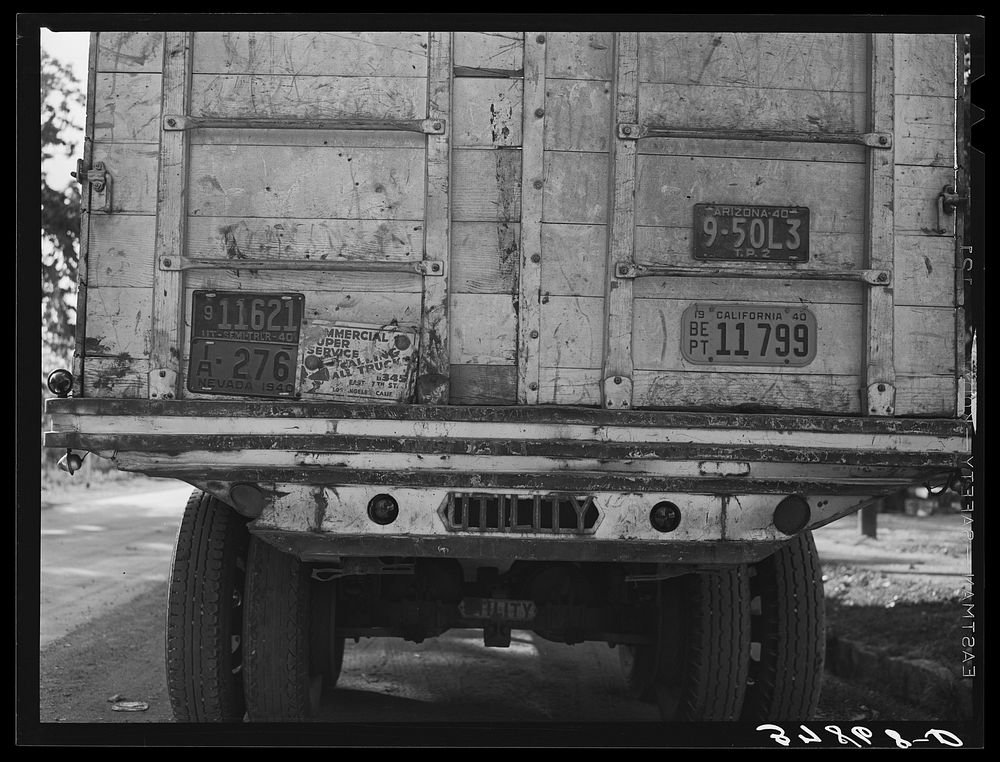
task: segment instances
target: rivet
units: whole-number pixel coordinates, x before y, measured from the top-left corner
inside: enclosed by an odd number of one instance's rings
[[[622,380],[620,376],[616,376],[614,379],[614,383],[617,384],[621,384],[622,382]]]
[[[535,180],[533,183],[533,187],[536,189],[541,189],[543,186],[543,181],[539,179],[540,180]]]
[[[540,44],[544,44],[546,39],[544,35],[538,35],[536,38],[536,42]]]
[[[441,130],[442,128],[442,123],[440,122],[434,122],[432,126],[434,130]]]
[[[536,382],[531,382],[529,385],[529,389],[533,391],[537,390],[538,388],[538,383]]]
[[[887,144],[888,140],[886,136],[880,136],[878,140],[879,143],[883,145]]]
[[[622,129],[622,133],[625,135],[630,135],[631,133],[631,127],[625,125]]]
[[[167,268],[171,267],[172,263],[170,259],[164,259],[163,262],[163,266]]]
[[[540,118],[544,116],[544,112],[545,113],[543,108],[537,108],[534,113],[536,117]]]
[[[539,332],[536,330],[534,330],[530,332],[530,337],[533,339],[537,339],[539,336]]]
[[[533,254],[531,257],[531,261],[534,263],[539,263],[540,261],[540,255],[538,254]]]
[[[886,388],[885,384],[879,384],[878,387],[877,386],[879,392],[883,392],[887,389]]]

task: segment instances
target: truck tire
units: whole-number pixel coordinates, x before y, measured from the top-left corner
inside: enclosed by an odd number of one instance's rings
[[[782,720],[789,721],[808,721],[817,710],[823,677],[825,649],[825,613],[821,566],[811,532],[803,532],[776,553],[750,567],[752,653],[746,695],[741,719],[748,721]]]
[[[310,649],[312,661],[312,673],[322,675],[322,691],[325,696],[333,691],[339,679],[342,667],[345,644],[345,638],[335,636],[338,584],[336,580],[321,582],[317,580],[311,580],[311,638]]]
[[[745,691],[750,648],[749,585],[745,566],[715,572],[695,573],[660,582],[656,644],[631,647],[620,656],[628,689],[635,698],[656,701],[663,721],[732,721],[739,717]]]
[[[315,672],[310,661],[310,580],[307,567],[295,556],[282,552],[259,538],[251,537],[248,558],[245,613],[243,630],[244,650],[244,686],[248,716],[251,721],[301,721],[311,716],[318,707],[323,677]]]
[[[249,536],[246,519],[212,496],[196,490],[188,500],[178,533],[170,569],[165,636],[167,686],[174,717],[178,722],[207,722],[242,721],[245,712],[242,678],[242,628],[245,574]]]

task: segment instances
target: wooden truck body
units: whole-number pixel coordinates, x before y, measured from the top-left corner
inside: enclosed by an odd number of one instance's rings
[[[912,482],[946,483],[968,458],[961,241],[967,148],[962,38],[953,35],[696,33],[118,32],[92,36],[74,396],[49,402],[48,446],[95,452],[127,470],[180,479],[196,486],[173,561],[167,670],[176,713],[184,720],[250,717],[298,718],[315,704],[315,674],[335,682],[345,638],[387,634],[419,640],[454,626],[482,626],[488,645],[505,645],[514,626],[567,642],[596,638],[620,645],[629,686],[657,698],[670,719],[715,719],[812,711],[822,669],[822,594],[810,531]],[[181,654],[209,652],[212,621],[239,633],[242,650],[218,646],[242,676],[234,683]],[[183,566],[211,556],[206,527],[216,527],[228,560],[209,585]],[[792,629],[796,616],[810,618],[805,644],[750,649],[751,639]],[[205,614],[198,603],[229,587],[240,593],[242,611]],[[709,654],[727,673],[711,673],[700,646],[722,631],[732,643]],[[798,673],[790,686],[764,690],[767,671]],[[266,655],[276,648],[300,654],[294,669]],[[265,621],[277,605],[290,606],[287,625]],[[210,689],[190,686],[193,663]]]

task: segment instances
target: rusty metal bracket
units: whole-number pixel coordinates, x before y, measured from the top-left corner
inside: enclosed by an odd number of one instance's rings
[[[349,119],[299,118],[286,117],[280,118],[256,117],[196,117],[188,115],[168,114],[163,117],[162,126],[165,131],[183,131],[197,129],[253,129],[348,130],[397,131],[416,132],[431,135],[444,135],[447,128],[447,121],[443,119],[411,119],[407,120],[379,119]]]
[[[954,215],[956,208],[969,202],[969,196],[959,194],[953,185],[945,185],[937,198],[937,218],[938,224],[936,233],[946,233],[947,231],[943,223],[943,217]]]
[[[643,277],[724,277],[744,279],[824,280],[860,281],[874,286],[889,286],[892,282],[892,274],[890,270],[874,269],[850,270],[824,270],[786,269],[741,269],[706,265],[700,266],[681,266],[639,265],[629,262],[617,262],[614,271],[615,277],[621,279],[633,279]]]
[[[637,277],[639,273],[639,269],[637,265],[629,262],[617,262],[615,268],[615,277],[621,279],[633,279]]]
[[[861,275],[861,280],[867,284],[879,286],[889,286],[892,281],[892,273],[887,270],[868,269],[859,271]]]
[[[149,370],[148,379],[149,395],[150,399],[174,399],[178,375],[175,370],[163,368]]]
[[[312,260],[252,259],[230,259],[190,257],[175,255],[164,255],[158,258],[158,268],[164,271],[209,270],[320,271],[417,273],[429,277],[444,276],[444,262],[440,260],[404,261],[369,261],[338,259]]]
[[[869,414],[890,416],[894,414],[894,409],[896,390],[895,385],[883,382],[870,384],[867,388],[867,395],[866,402]]]
[[[876,149],[890,149],[893,145],[893,136],[890,132],[844,133],[777,130],[755,130],[663,127],[633,123],[617,123],[617,138],[624,140],[637,140],[643,138],[683,138],[754,141],[846,144],[860,145]]]
[[[631,407],[631,403],[633,386],[633,382],[631,378],[624,376],[613,376],[604,379],[604,391],[605,407],[609,409],[627,409]]]
[[[619,139],[628,140],[638,140],[639,138],[644,136],[644,128],[640,125],[636,123],[619,123],[617,126],[617,135]]]
[[[89,183],[93,192],[104,194],[103,211],[110,213],[112,209],[112,177],[103,162],[96,162],[91,169],[86,169],[82,159],[77,159],[77,172],[72,172],[71,176],[77,179],[83,185]]]

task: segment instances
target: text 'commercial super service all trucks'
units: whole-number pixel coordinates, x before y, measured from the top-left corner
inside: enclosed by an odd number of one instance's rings
[[[314,712],[322,686],[336,684],[346,641],[377,636],[421,641],[457,627],[482,629],[486,646],[507,646],[514,628],[565,643],[600,640],[618,648],[628,689],[658,703],[665,720],[807,718],[818,702],[824,652],[822,580],[811,531],[907,484],[952,480],[968,457],[961,251],[967,185],[963,38],[954,35],[698,33],[116,32],[92,34],[86,148],[79,178],[85,183],[77,347],[73,369],[53,375],[46,445],[109,457],[119,469],[184,480],[197,488],[185,509],[171,568],[166,624],[168,686],[175,716],[182,721],[300,719]]]

